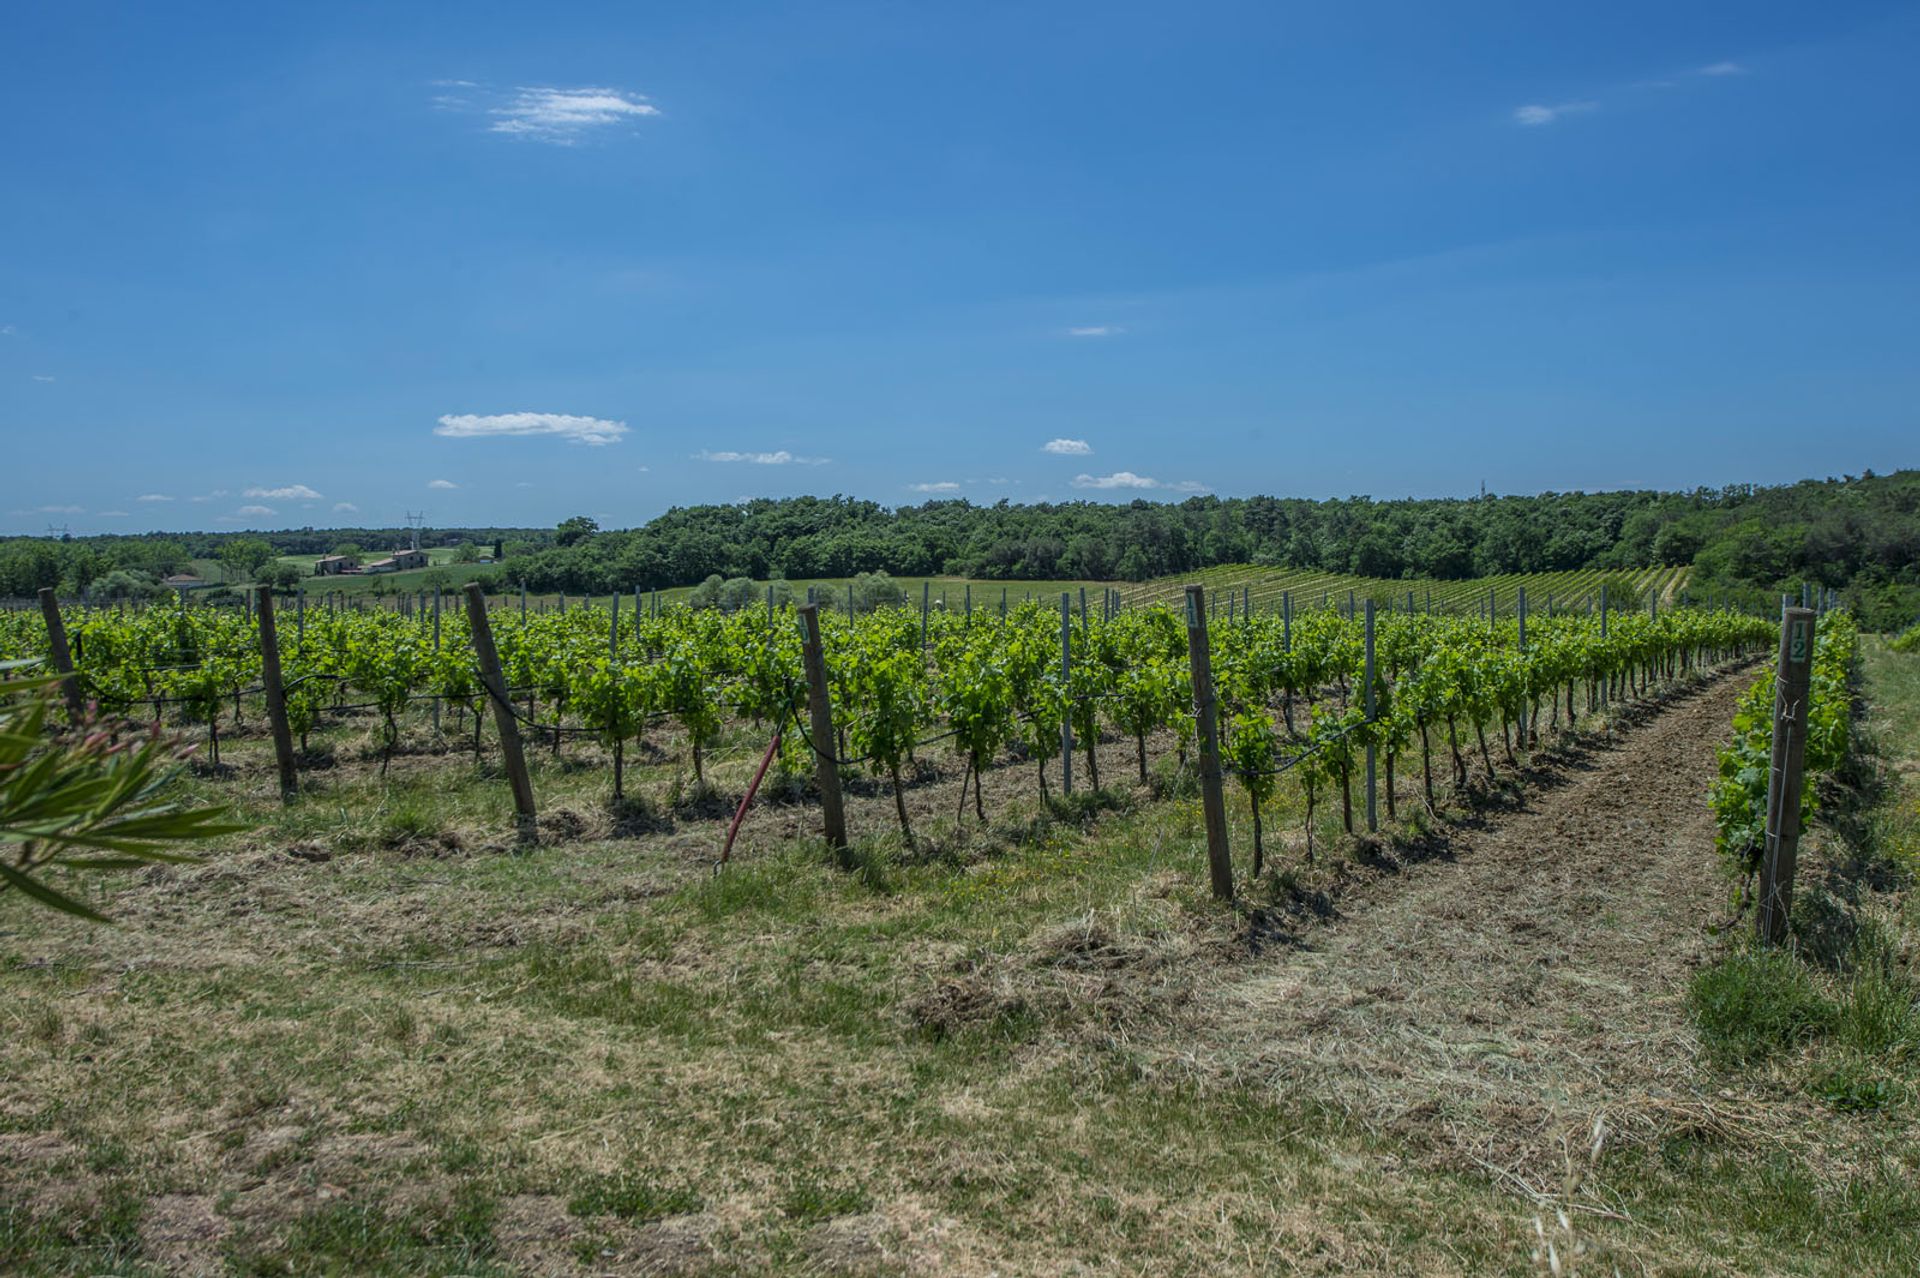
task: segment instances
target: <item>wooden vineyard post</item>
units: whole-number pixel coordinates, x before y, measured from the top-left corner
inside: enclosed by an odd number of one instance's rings
[[[442,589],[436,585],[434,594],[432,614],[432,640],[434,653],[438,654],[441,648],[442,630]],[[436,736],[440,733],[442,708],[440,697],[436,695],[432,700],[431,705],[433,730]]]
[[[482,585],[469,582],[464,588],[472,638],[482,680],[492,703],[504,761],[513,795],[521,838],[531,838],[535,830],[536,810],[533,792],[523,752],[517,720],[511,705],[492,635]]]
[[[1071,698],[1071,666],[1070,649],[1071,601],[1069,593],[1063,591],[1061,598],[1061,679],[1063,691]],[[1069,698],[1062,721],[1062,794],[1072,795],[1072,763],[1073,753],[1072,706]]]
[[[1796,866],[1811,668],[1815,638],[1815,613],[1808,607],[1789,607],[1783,620],[1777,670],[1764,846],[1760,872],[1760,891],[1756,925],[1760,942],[1775,946],[1786,939]]]
[[[1524,662],[1527,647],[1528,600],[1525,586],[1520,586],[1517,591],[1516,610],[1518,633],[1518,650]],[[1530,747],[1532,726],[1529,720],[1535,706],[1535,699],[1530,695],[1521,699],[1519,714],[1518,735],[1523,749]]]
[[[271,587],[258,587],[258,625],[262,662],[262,682],[274,746],[282,801],[291,801],[297,791],[297,772],[283,686]]]
[[[84,715],[84,705],[82,691],[75,673],[57,600],[52,588],[43,587],[38,590],[38,597],[48,633],[51,659],[56,671],[64,676],[60,684],[68,706],[71,721],[78,723]]]
[[[923,593],[921,611],[921,645],[924,652],[928,645],[928,617],[930,605],[930,581],[923,580]]]
[[[1214,898],[1231,901],[1234,891],[1218,741],[1217,708],[1212,684],[1204,586],[1196,584],[1186,587],[1187,619],[1191,679],[1199,742],[1199,768],[1207,836],[1210,883]]]
[[[1603,640],[1609,636],[1609,602],[1607,585],[1603,582],[1600,587],[1599,596],[1600,634]],[[1603,708],[1608,705],[1612,679],[1611,674],[1602,674],[1598,681],[1600,694],[1600,704]]]
[[[1369,728],[1365,759],[1366,783],[1366,823],[1369,834],[1378,831],[1377,807],[1377,750],[1371,725],[1376,721],[1375,662],[1375,601],[1369,597],[1364,606],[1364,678],[1365,686],[1364,709]]]
[[[851,867],[851,858],[846,854],[847,838],[837,762],[831,751],[835,739],[828,683],[820,634],[817,604],[810,602],[799,609],[803,635],[803,661],[809,688],[810,731],[816,768],[816,778],[822,801],[825,837],[843,868]]]

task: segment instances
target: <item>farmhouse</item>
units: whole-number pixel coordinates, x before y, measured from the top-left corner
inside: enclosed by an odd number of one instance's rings
[[[314,576],[344,575],[359,572],[360,562],[357,557],[348,555],[329,555],[320,557],[314,564]]]
[[[428,567],[429,558],[426,552],[415,548],[401,548],[395,550],[391,556],[367,564],[362,571],[368,574],[377,574],[403,571]]]

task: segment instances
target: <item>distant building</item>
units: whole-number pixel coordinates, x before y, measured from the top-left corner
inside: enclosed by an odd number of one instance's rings
[[[327,555],[319,558],[315,563],[313,576],[343,575],[359,571],[360,563],[357,557],[346,555]]]
[[[178,573],[164,578],[163,585],[177,589],[190,589],[203,587],[208,584],[204,579],[195,575],[186,573]]]
[[[416,548],[401,548],[396,550],[388,557],[366,564],[362,570],[366,574],[380,574],[426,568],[430,561],[427,553]]]

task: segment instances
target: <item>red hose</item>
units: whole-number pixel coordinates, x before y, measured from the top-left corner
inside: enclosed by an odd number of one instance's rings
[[[730,826],[718,865],[724,865],[728,863],[732,846],[747,810],[779,748],[782,731],[777,728],[752,782],[741,801]]]

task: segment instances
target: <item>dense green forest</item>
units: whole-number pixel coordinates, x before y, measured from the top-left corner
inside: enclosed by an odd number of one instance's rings
[[[1258,563],[1387,577],[1451,578],[1577,568],[1693,564],[1695,588],[1773,591],[1806,582],[1840,589],[1875,629],[1906,625],[1920,614],[1920,470],[1764,487],[1743,485],[1679,492],[1633,491],[1403,500],[1192,497],[1178,503],[973,504],[947,500],[896,508],[836,495],[677,508],[631,530],[602,530],[580,517],[551,530],[461,529],[429,532],[427,544],[504,544],[505,562],[477,571],[538,590],[599,591],[694,584],[710,577],[838,577],[880,569],[897,575],[958,574],[991,579],[1147,579],[1225,563]],[[196,558],[212,558],[239,533],[51,540],[22,538],[0,543],[0,595],[20,595],[51,583],[76,592],[118,571],[156,577]],[[404,537],[400,530],[307,529],[258,535],[282,553],[318,553],[344,542],[378,548]]]

